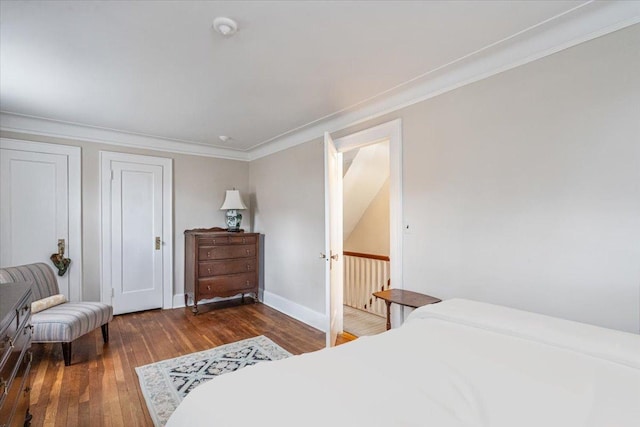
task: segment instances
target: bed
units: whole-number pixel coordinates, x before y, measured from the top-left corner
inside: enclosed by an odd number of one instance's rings
[[[331,426],[501,426],[510,427],[537,426],[605,426],[609,427],[640,426],[640,336],[459,298],[416,309],[401,327],[373,337],[364,337],[337,347],[249,367],[217,378],[194,389],[174,412],[166,426]]]

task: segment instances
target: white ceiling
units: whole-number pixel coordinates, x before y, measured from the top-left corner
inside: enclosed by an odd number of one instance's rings
[[[224,153],[256,151],[286,138],[293,133],[319,125],[330,128],[329,121],[348,117],[348,113],[425,82],[434,81],[463,63],[467,65],[527,35],[540,36],[542,29],[570,28],[568,16],[588,18],[598,12],[603,17],[609,6],[594,6],[582,1],[568,1],[348,2],[227,2],[154,1],[124,2],[80,1],[1,1],[0,9],[0,109],[6,113],[36,117],[122,132],[145,140],[146,145],[180,141],[183,152],[185,146],[222,148]],[[239,23],[239,32],[227,39],[213,31],[212,22],[216,16],[229,16]],[[613,24],[635,18],[622,14],[605,22],[610,32]],[[556,46],[583,35],[575,31],[558,40]],[[127,140],[112,132],[104,139]],[[218,135],[229,135],[231,140],[223,144]],[[5,113],[3,128],[11,129]],[[600,30],[585,26],[584,31]],[[523,55],[534,55],[525,49]]]

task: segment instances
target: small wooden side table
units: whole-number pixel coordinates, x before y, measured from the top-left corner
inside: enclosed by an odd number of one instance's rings
[[[383,291],[374,292],[373,295],[384,300],[386,304],[387,313],[386,329],[391,330],[390,312],[391,304],[394,303],[404,306],[415,308],[430,304],[441,302],[441,299],[411,291],[400,289],[391,289]]]

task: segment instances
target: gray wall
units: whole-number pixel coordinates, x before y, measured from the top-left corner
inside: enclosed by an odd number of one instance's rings
[[[88,300],[100,300],[100,210],[99,177],[100,171],[99,150],[121,152],[154,156],[173,159],[174,209],[174,294],[182,294],[184,289],[184,237],[183,233],[185,229],[217,226],[225,227],[224,212],[219,210],[224,200],[225,190],[235,187],[243,193],[245,203],[249,204],[248,191],[248,172],[249,166],[247,162],[136,149],[96,143],[6,132],[2,132],[1,137],[78,146],[82,149],[82,214],[83,228],[82,232],[83,248],[83,299]],[[243,221],[243,228],[248,229],[252,228],[248,214]]]
[[[265,269],[264,274],[265,290],[288,300],[304,306],[319,313],[325,313],[325,286],[324,275],[325,261],[319,258],[319,254],[324,251],[324,150],[321,139],[294,147],[251,162],[250,167],[250,186],[252,198],[254,229],[265,235],[264,244]]]
[[[411,231],[403,236],[403,287],[445,298],[466,297],[634,332],[640,332],[640,78],[640,25],[636,25],[362,124],[335,133],[335,138],[400,117],[403,124],[403,210]],[[324,297],[318,277],[323,273],[312,261],[323,244],[321,233],[323,225],[322,150],[316,141],[251,162],[251,185],[259,200],[255,225],[260,231],[268,225],[268,237],[278,242],[267,247],[267,289],[321,312]],[[280,190],[305,199],[290,204]]]
[[[400,112],[403,122],[404,144],[404,214],[413,231],[404,237],[404,287],[448,298],[461,296],[629,331],[640,332],[640,78],[640,26],[635,26],[443,95]]]

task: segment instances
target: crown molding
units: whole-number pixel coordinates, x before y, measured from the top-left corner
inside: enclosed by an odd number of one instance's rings
[[[249,160],[254,160],[321,137],[325,131],[334,132],[368,121],[475,82],[556,53],[582,43],[635,24],[640,23],[640,1],[591,1],[583,4],[567,12],[457,60],[424,75],[390,92],[333,114],[261,143],[248,150]]]
[[[68,139],[151,150],[165,152],[248,161],[248,156],[246,152],[210,146],[192,142],[175,140],[114,130],[24,115],[2,111],[0,115],[0,130],[4,131]]]
[[[245,161],[251,161],[321,137],[325,131],[335,132],[374,119],[458,88],[489,77],[640,22],[640,1],[589,1],[561,14],[426,73],[374,97],[262,142],[247,150],[242,151],[207,145],[200,143],[139,134],[0,111],[0,130],[28,134],[46,136],[168,152]]]

